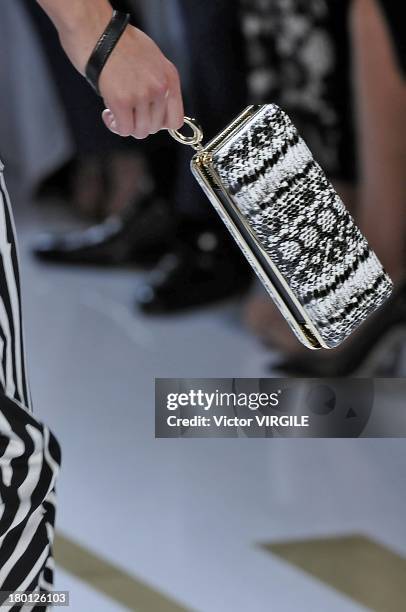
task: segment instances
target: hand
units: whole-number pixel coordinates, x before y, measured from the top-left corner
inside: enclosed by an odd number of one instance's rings
[[[110,130],[122,136],[133,136],[140,139],[166,128],[179,129],[183,124],[184,112],[178,71],[163,54],[155,43],[139,29],[129,25],[123,34],[109,58],[100,76],[99,88],[107,108],[103,114],[103,120]],[[65,0],[60,5],[42,0],[41,4],[48,9],[48,14],[59,6],[58,16],[50,15],[57,26],[62,45],[71,61],[81,74],[85,73],[86,64],[97,41],[111,17],[112,11],[108,4],[101,0],[90,6],[84,1],[67,5]],[[65,6],[76,7],[77,15],[67,24],[67,18],[73,13],[65,10]]]
[[[134,27],[128,26],[102,71],[99,82],[99,88],[107,107],[103,114],[103,120],[110,130],[122,136],[133,136],[139,140],[166,128],[179,129],[183,124],[184,113],[180,83],[177,70],[165,57],[154,42],[141,31]]]

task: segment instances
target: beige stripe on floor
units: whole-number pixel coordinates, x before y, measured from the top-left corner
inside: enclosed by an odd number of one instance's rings
[[[96,590],[106,595],[128,609],[140,612],[190,612],[190,610],[182,606],[162,593],[121,569],[64,536],[58,533],[55,539],[55,557],[57,565],[69,573],[77,577]]]
[[[392,551],[382,544],[360,535],[347,536],[272,543],[262,545],[266,550],[299,568],[363,605],[377,612],[400,612],[406,609],[406,558]]]

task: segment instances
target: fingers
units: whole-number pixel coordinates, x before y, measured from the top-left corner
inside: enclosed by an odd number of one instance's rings
[[[177,69],[167,61],[167,73],[160,81],[149,87],[148,93],[144,94],[139,90],[125,103],[113,102],[111,109],[106,109],[101,116],[107,128],[113,132],[123,137],[132,136],[137,139],[144,139],[150,134],[154,134],[165,128],[178,129],[184,124],[184,114],[180,82]]]
[[[102,118],[107,128],[114,133],[123,137],[127,137],[133,134],[135,129],[134,124],[134,118],[133,113],[130,107],[124,111],[122,111],[114,113],[109,109],[105,109],[102,114]]]
[[[165,56],[156,44],[144,32],[132,26],[128,26],[100,74],[99,88],[109,112],[103,112],[103,120],[109,129],[122,136],[131,136],[140,139],[166,128],[179,129],[183,124],[183,106],[180,82],[177,69]]]
[[[104,123],[108,129],[112,132],[116,134],[119,134],[115,118],[113,114],[110,109],[105,109],[102,114],[102,118]]]
[[[167,102],[169,94],[169,89],[164,95],[158,98],[150,104],[150,115],[151,129],[151,133],[155,134],[164,127],[167,107]]]
[[[126,100],[128,101],[117,100],[111,107],[111,111],[113,115],[114,119],[114,126],[115,132],[119,135],[123,137],[131,136],[134,132],[135,127],[134,124],[133,105],[131,99]]]
[[[135,124],[135,128],[132,135],[137,139],[143,139],[147,137],[151,133],[151,124],[150,107],[151,103],[148,101],[144,101],[137,103],[134,109]]]
[[[170,85],[166,108],[165,124],[164,127],[172,129],[180,129],[184,122],[184,112],[181,88],[178,72],[174,66],[170,65]]]

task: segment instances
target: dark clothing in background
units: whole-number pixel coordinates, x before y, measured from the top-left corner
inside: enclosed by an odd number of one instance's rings
[[[348,0],[246,0],[241,0],[243,8],[243,25],[247,46],[249,65],[249,80],[251,100],[257,102],[274,102],[279,105],[290,115],[318,161],[331,177],[352,180],[356,176],[355,159],[355,141],[353,132],[351,82],[350,49],[348,26]]]
[[[241,0],[243,8],[243,26],[248,48],[250,93],[251,101],[260,102],[272,101],[280,105],[289,113],[317,159],[332,178],[354,181],[357,177],[357,155],[353,121],[352,68],[349,29],[349,11],[352,0]],[[394,0],[377,0],[387,21],[395,53],[401,68],[405,71],[404,3]]]
[[[34,26],[37,32],[53,77],[53,82],[59,94],[76,150],[82,154],[91,153],[101,153],[114,149],[128,148],[131,144],[127,140],[115,135],[106,129],[100,117],[104,107],[103,102],[72,65],[66,56],[60,44],[57,32],[51,21],[35,1],[29,0],[21,0],[30,15]]]
[[[391,36],[392,43],[396,58],[404,77],[406,73],[406,41],[405,26],[406,18],[405,3],[399,0],[378,0],[384,15],[387,21]]]
[[[180,11],[184,21],[185,41],[189,54],[190,73],[188,80],[190,87],[185,93],[185,111],[187,115],[195,117],[204,131],[204,143],[211,139],[221,130],[248,104],[246,64],[238,3],[233,0],[210,1],[202,0],[179,0]],[[189,163],[194,149],[180,145],[180,170],[174,197],[184,213],[191,214],[217,222],[217,217],[190,172]]]

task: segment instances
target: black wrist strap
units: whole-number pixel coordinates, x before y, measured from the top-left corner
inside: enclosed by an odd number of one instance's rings
[[[100,95],[99,86],[98,87],[100,75],[109,57],[120,39],[130,20],[130,15],[114,10],[112,18],[96,45],[86,66],[86,78],[98,95]]]

